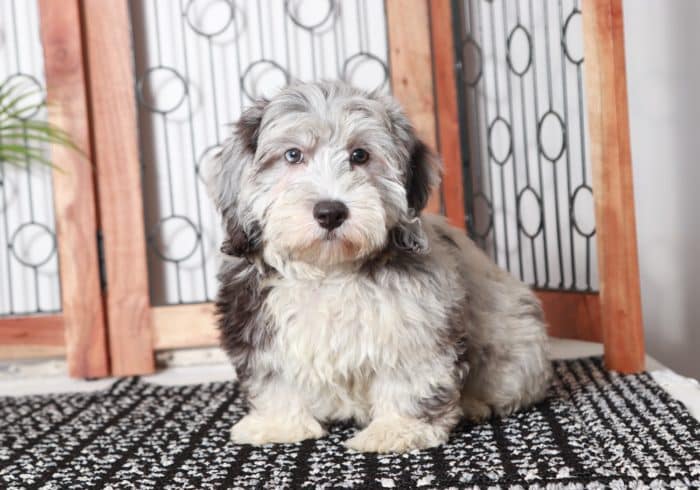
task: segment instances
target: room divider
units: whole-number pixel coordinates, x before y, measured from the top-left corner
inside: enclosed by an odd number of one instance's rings
[[[61,311],[15,310],[11,295],[0,310],[0,358],[66,355],[72,377],[143,374],[154,371],[154,351],[217,344],[212,304],[218,231],[215,216],[206,199],[199,168],[225,138],[225,122],[234,121],[242,108],[267,91],[263,79],[340,78],[377,90],[390,90],[403,105],[421,137],[443,156],[445,175],[439,191],[430,199],[429,212],[443,212],[454,225],[464,228],[498,263],[533,284],[542,300],[552,335],[604,342],[607,367],[628,373],[643,369],[644,354],[630,156],[621,0],[587,0],[581,9],[576,1],[552,3],[458,0],[317,1],[309,11],[301,1],[237,2],[86,0],[38,1],[49,120],[65,129],[86,155],[58,146],[52,146],[55,241],[60,268]],[[3,215],[8,277],[1,280],[10,292],[15,285],[9,273],[19,264],[11,242],[20,226]],[[589,201],[594,223],[584,224],[579,209]]]

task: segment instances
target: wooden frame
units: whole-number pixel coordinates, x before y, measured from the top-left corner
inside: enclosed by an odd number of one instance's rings
[[[218,345],[218,331],[215,323],[214,306],[211,302],[191,305],[165,306],[152,307],[154,334],[154,350],[162,350],[189,347],[204,347]]]
[[[402,104],[404,109],[411,120],[419,137],[432,149],[438,151],[435,92],[433,82],[433,65],[429,5],[428,0],[413,0],[408,9],[405,0],[385,0],[391,82],[393,94]],[[433,192],[426,207],[426,211],[440,213],[442,189]]]
[[[554,336],[604,342],[605,362],[609,368],[623,372],[637,372],[644,369],[644,348],[631,169],[621,0],[588,0],[583,11],[584,46],[586,61],[585,77],[592,165],[593,169],[600,294],[557,291],[538,291],[550,328],[550,334]],[[461,156],[459,150],[459,138],[453,123],[457,118],[458,101],[455,92],[454,61],[446,52],[454,50],[436,49],[453,39],[451,0],[431,0],[430,5],[437,91],[439,130],[446,170],[454,172],[445,180],[450,183],[461,178]],[[447,204],[462,198],[462,190],[447,185],[444,199]],[[453,205],[446,208],[447,214],[455,213]]]
[[[216,345],[218,341],[211,304],[149,307],[147,268],[139,162],[134,85],[134,72],[131,59],[130,21],[125,3],[119,0],[83,0],[83,14],[90,87],[89,94],[93,124],[93,137],[108,283],[107,302],[112,373],[116,375],[147,373],[153,370],[153,350]],[[403,103],[421,138],[432,148],[437,149],[437,127],[433,85],[428,0],[417,1],[409,13],[401,0],[387,0],[386,6],[389,23],[389,43],[392,86],[395,94]],[[429,203],[429,211],[440,212],[440,194],[434,193]]]
[[[94,177],[89,162],[62,148],[54,148],[54,154],[65,173],[55,173],[57,228],[65,305],[63,315],[4,320],[0,325],[0,339],[12,345],[28,346],[22,352],[67,353],[72,376],[100,376],[108,373],[104,316],[108,321],[112,375],[142,374],[154,371],[154,350],[215,345],[217,340],[212,304],[150,307],[138,141],[136,102],[128,5],[122,0],[68,0],[59,7],[49,0],[40,0],[49,97],[56,105],[50,119],[67,129],[82,148],[94,156],[96,171]],[[600,284],[600,294],[538,291],[553,335],[604,342],[607,366],[618,371],[631,372],[643,369],[644,354],[630,159],[621,0],[590,0],[583,12],[589,132],[594,179]],[[465,228],[461,154],[454,49],[444,49],[455,42],[450,0],[414,0],[409,11],[404,0],[385,0],[392,87],[425,143],[442,153],[446,174],[440,191],[431,196],[427,211],[443,211],[454,225]],[[97,248],[84,246],[93,243],[98,221],[104,237],[104,255],[108,285],[104,306],[100,294]],[[96,209],[93,178],[97,185],[100,204]],[[89,141],[87,100],[93,137]]]
[[[36,357],[66,355],[70,375],[77,377],[93,377],[106,376],[109,371],[101,293],[97,241],[97,220],[90,151],[82,46],[78,0],[68,0],[59,4],[50,0],[40,0],[41,39],[45,56],[45,69],[50,121],[65,130],[76,144],[87,154],[87,158],[74,150],[58,145],[51,146],[52,159],[60,169],[53,172],[53,188],[62,303],[62,313],[54,315],[37,315],[3,318],[0,322],[0,358]]]
[[[601,320],[600,299],[599,293],[590,293],[544,290],[535,290],[542,304],[549,330],[549,335],[553,337],[575,339],[596,342],[603,342],[602,324]]]
[[[451,4],[451,0],[430,0],[431,30],[434,61],[434,77],[436,89],[438,130],[441,154],[445,169],[445,180],[443,186],[443,200],[445,204],[445,214],[453,225],[465,228],[464,198],[458,101],[454,50],[444,49],[444,46],[452,46],[455,41]],[[603,338],[601,329],[599,297],[597,293],[583,294],[543,290],[537,292],[546,313],[550,336],[564,337],[601,342]]]
[[[599,275],[600,279],[600,305],[606,366],[622,372],[635,372],[643,370],[645,357],[636,233],[631,154],[630,149],[622,0],[588,0],[583,13],[584,48],[586,68],[584,72],[588,112],[590,148],[593,176]]]
[[[119,0],[83,0],[82,10],[89,79],[89,94],[102,234],[104,238],[104,253],[107,281],[106,304],[113,375],[127,375],[154,372],[153,338],[148,281],[148,276],[140,168],[130,20],[127,1]]]
[[[7,317],[0,320],[0,359],[7,360],[32,358],[37,357],[53,357],[66,355],[66,336],[63,313],[54,315],[26,316]],[[75,376],[96,376],[105,375],[97,372],[71,374]]]
[[[462,229],[466,229],[464,192],[463,185],[459,108],[455,70],[455,49],[444,49],[453,46],[454,38],[452,12],[450,0],[438,1],[430,0],[431,42],[433,61],[433,74],[435,86],[436,112],[439,148],[444,167],[444,176],[442,186],[444,212],[450,223]]]
[[[633,221],[627,216],[600,210],[612,203],[619,209],[631,210],[629,190],[629,146],[626,122],[626,104],[624,86],[624,53],[621,49],[621,23],[612,23],[610,19],[619,19],[619,0],[596,0],[584,11],[587,64],[589,73],[602,70],[600,77],[587,77],[590,113],[601,117],[591,117],[591,138],[593,167],[596,171],[596,211],[599,250],[608,250],[610,232],[618,240],[625,236],[627,264],[621,264],[618,255],[600,262],[601,295],[539,291],[553,335],[605,341],[606,361],[611,368],[623,371],[634,371],[642,368],[641,317],[638,313],[638,277],[632,263],[637,263]],[[392,88],[395,96],[401,101],[422,139],[430,146],[441,150],[446,172],[442,192],[431,196],[428,211],[439,211],[442,204],[451,223],[464,228],[464,203],[462,183],[459,124],[453,50],[439,48],[454,43],[450,0],[421,0],[412,2],[410,11],[402,0],[386,0],[386,7]],[[132,66],[127,62],[128,20],[124,8],[110,0],[95,8],[96,0],[86,0],[85,15],[88,27],[88,52],[100,53],[103,47],[111,44],[112,58],[94,59],[103,67],[91,69],[91,79],[100,85],[101,96],[126,109],[109,111],[108,101],[92,100],[95,113],[109,112],[112,123],[102,122],[103,126],[119,129],[122,138],[126,135],[126,162],[136,161],[136,141]],[[138,328],[131,332],[129,342],[140,345],[139,361],[148,370],[146,346],[160,349],[215,344],[211,305],[159,307],[148,310],[145,265],[145,240],[140,234],[120,246],[118,253],[136,259],[137,285],[128,285],[138,313]],[[142,228],[141,205],[119,212],[116,204],[109,202],[113,215],[128,215],[132,227]],[[96,127],[98,165],[117,165],[115,154],[100,163],[101,142],[114,136]],[[590,93],[604,94],[606,105],[618,109],[610,118],[602,118],[600,101]],[[602,147],[617,152],[617,158],[602,163]],[[134,321],[118,322],[109,329],[115,336]],[[612,179],[601,185],[601,168],[609,173],[614,166]],[[110,272],[109,260],[118,263],[122,260],[107,249],[108,276]],[[592,54],[590,45],[611,47]],[[619,219],[633,226],[620,230]],[[610,94],[608,85],[616,80],[616,90]],[[628,314],[620,314],[615,311],[621,304]],[[101,39],[92,39],[91,30],[100,34]],[[131,194],[134,201],[140,203],[140,195]],[[118,294],[127,294],[117,282]],[[132,174],[129,181],[139,182]],[[610,78],[616,72],[623,77]],[[105,148],[114,145],[106,140]],[[135,162],[129,173],[138,168]],[[152,330],[153,340],[147,335]]]

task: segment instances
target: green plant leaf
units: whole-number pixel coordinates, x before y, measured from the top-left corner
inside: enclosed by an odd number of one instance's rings
[[[34,162],[49,166],[59,170],[47,157],[45,151],[45,144],[60,145],[66,147],[85,157],[86,155],[72,140],[69,134],[62,129],[47,121],[35,118],[32,114],[37,114],[48,105],[42,96],[39,101],[31,100],[42,92],[23,83],[12,83],[9,79],[0,84],[0,164],[6,163],[18,166],[25,166]]]
[[[3,118],[24,119],[23,114],[27,114],[38,111],[45,105],[43,100],[37,103],[30,103],[23,106],[19,104],[41,92],[35,91],[31,92],[28,92],[15,97],[4,103],[0,103],[0,112]]]
[[[0,162],[5,162],[17,165],[23,166],[34,161],[53,168],[57,168],[44,155],[43,151],[26,147],[22,145],[4,145],[0,145]]]

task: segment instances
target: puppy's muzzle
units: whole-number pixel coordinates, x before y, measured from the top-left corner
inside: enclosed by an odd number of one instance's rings
[[[330,231],[340,226],[347,218],[349,214],[349,211],[346,205],[340,201],[334,200],[324,200],[316,203],[313,209],[313,216],[322,228]]]

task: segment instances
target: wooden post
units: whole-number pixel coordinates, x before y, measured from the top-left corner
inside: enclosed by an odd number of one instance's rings
[[[87,153],[86,157],[73,150],[60,145],[51,145],[51,159],[60,170],[53,172],[53,185],[62,303],[62,314],[66,340],[66,352],[70,376],[78,377],[93,377],[106,376],[109,372],[104,315],[100,283],[97,241],[97,219],[90,145],[88,116],[78,0],[58,1],[40,0],[41,33],[44,55],[50,121],[65,130],[76,144]],[[58,322],[50,324],[53,332],[58,332]]]
[[[451,0],[430,0],[431,33],[433,61],[439,149],[444,165],[444,175],[442,187],[444,208],[445,213],[451,224],[465,230],[465,206],[463,190],[462,161],[460,137],[459,102],[457,93],[454,37]]]
[[[153,338],[149,296],[147,262],[137,128],[136,104],[130,21],[127,2],[123,0],[83,0],[82,8],[89,78],[89,94],[94,152],[96,162],[101,228],[103,235],[107,282],[106,302],[113,375],[145,374],[154,371]]]
[[[385,0],[388,34],[390,70],[393,94],[402,105],[414,126],[418,135],[428,146],[437,151],[436,122],[432,66],[431,38],[428,0],[413,0],[409,2],[402,0]],[[430,197],[426,211],[435,213],[440,212],[440,193],[437,189]]]
[[[587,0],[582,10],[583,20],[585,64],[585,79],[597,233],[597,243],[600,284],[600,301],[606,364],[608,368],[627,373],[644,370],[644,345],[637,247],[628,115],[623,24],[622,0]]]

